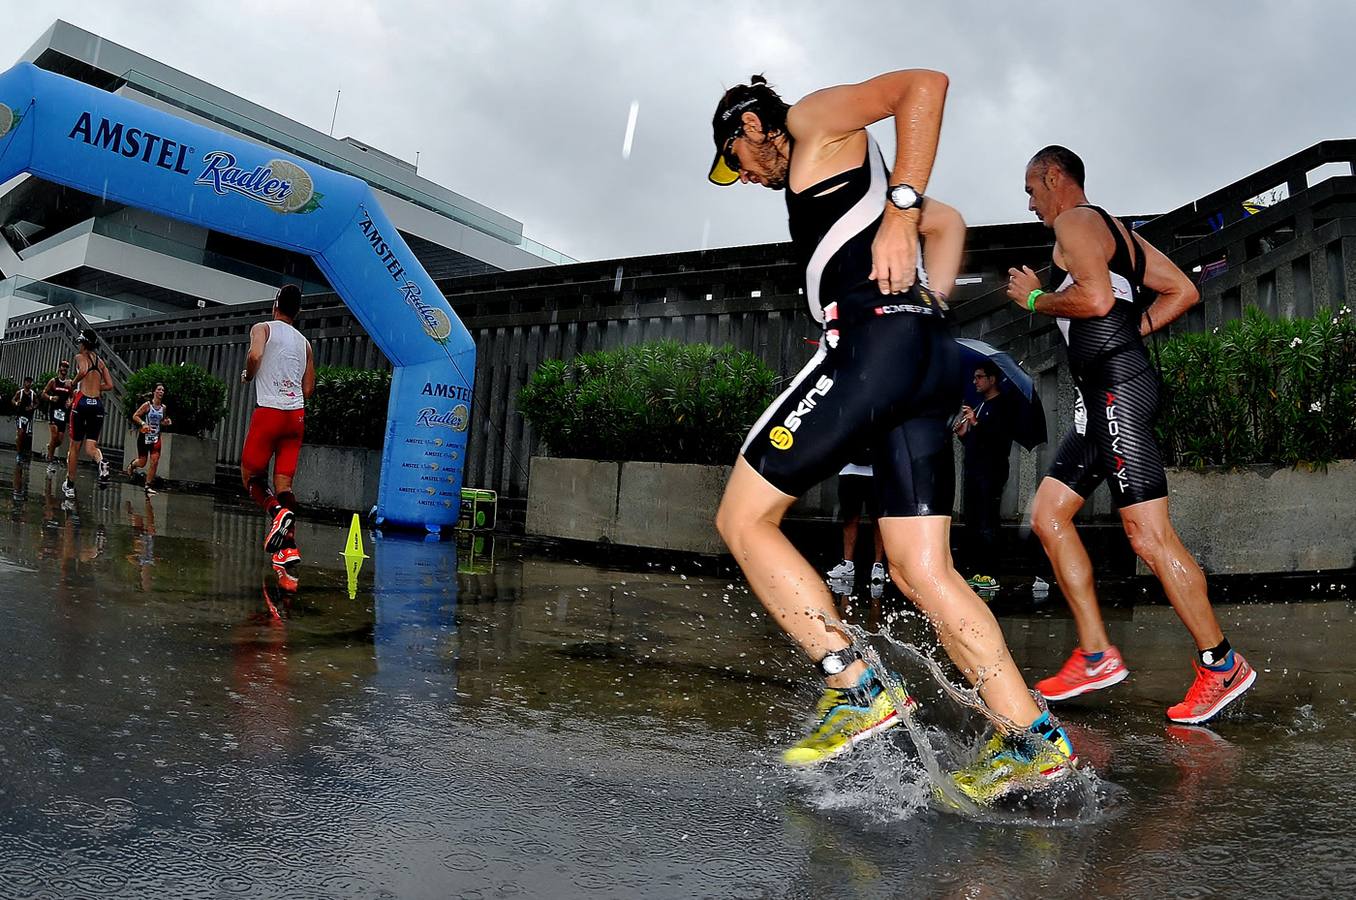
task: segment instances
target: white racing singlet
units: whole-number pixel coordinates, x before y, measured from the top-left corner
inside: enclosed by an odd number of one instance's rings
[[[148,437],[158,437],[160,433],[165,410],[163,405],[156,407],[153,403],[149,405],[144,421],[148,429],[145,433]]]
[[[292,326],[277,319],[264,323],[269,330],[269,336],[264,348],[263,356],[254,380],[257,406],[286,410],[302,409],[304,405],[302,382],[307,363],[307,340]]]

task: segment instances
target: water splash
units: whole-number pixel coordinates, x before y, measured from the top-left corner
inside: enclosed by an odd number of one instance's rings
[[[890,634],[887,627],[878,632],[847,623],[833,622],[853,643],[880,678],[899,708],[906,706],[906,681],[919,704],[911,715],[902,717],[903,728],[888,733],[885,738],[865,742],[850,754],[816,770],[796,774],[795,778],[815,807],[827,811],[850,809],[880,823],[904,820],[929,807],[983,822],[1017,825],[1064,826],[1099,821],[1116,806],[1122,790],[1098,777],[1087,765],[1070,769],[1066,778],[1044,790],[1013,795],[992,806],[977,804],[960,792],[950,774],[973,761],[995,728],[1022,730],[986,706],[975,688],[956,686],[929,653]]]

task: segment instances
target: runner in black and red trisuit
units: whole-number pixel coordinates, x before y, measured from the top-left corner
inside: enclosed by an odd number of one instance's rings
[[[56,457],[56,453],[62,442],[69,424],[70,405],[74,389],[73,382],[68,378],[69,364],[68,360],[60,360],[57,373],[42,389],[42,399],[47,405],[50,423],[50,434],[46,455],[48,476],[55,475],[59,469]]]
[[[86,328],[79,337],[80,350],[75,357],[75,393],[72,398],[71,413],[71,439],[67,460],[67,476],[62,486],[63,494],[67,500],[76,498],[75,479],[80,450],[84,450],[97,463],[99,485],[107,485],[110,475],[108,466],[97,444],[106,414],[102,394],[113,389],[114,385],[105,363],[95,351],[98,339],[94,330]]]
[[[132,419],[138,431],[136,436],[137,456],[127,467],[126,473],[130,478],[136,470],[145,466],[144,481],[144,492],[147,497],[156,495],[154,485],[161,453],[161,427],[172,425],[164,403],[165,387],[163,383],[156,383],[151,398],[142,404],[133,414]]]
[[[1177,319],[1199,299],[1195,286],[1166,256],[1086,199],[1083,162],[1067,148],[1052,146],[1039,151],[1027,166],[1025,180],[1031,208],[1055,234],[1053,291],[1043,291],[1032,269],[1010,270],[1008,298],[1031,311],[1056,316],[1068,345],[1070,366],[1077,388],[1074,426],[1062,442],[1048,476],[1040,484],[1032,508],[1032,520],[1077,623],[1079,646],[1057,674],[1038,683],[1036,688],[1049,700],[1061,700],[1120,683],[1128,674],[1119,651],[1111,643],[1097,603],[1090,559],[1073,525],[1074,516],[1097,485],[1106,481],[1133,548],[1160,580],[1169,599],[1194,639],[1198,650],[1197,677],[1183,701],[1166,710],[1169,720],[1195,724],[1209,719],[1252,686],[1257,673],[1224,637],[1208,599],[1205,577],[1169,522],[1166,476],[1153,427],[1159,404],[1160,378],[1141,339]]]

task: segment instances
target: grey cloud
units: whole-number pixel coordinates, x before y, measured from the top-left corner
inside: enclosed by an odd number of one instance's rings
[[[943,140],[930,191],[955,203],[972,223],[1028,220],[1020,177],[1025,160],[1043,143],[1064,142],[1086,157],[1093,198],[1120,212],[1164,211],[1318,140],[1351,132],[1345,61],[1356,10],[1336,0],[1293,5],[1267,2],[1012,3],[767,3],[742,8],[725,3],[536,2],[276,3],[248,0],[223,17],[214,5],[161,2],[123,6],[72,0],[12,9],[0,40],[0,58],[13,61],[57,15],[326,131],[337,87],[344,90],[336,129],[405,158],[419,154],[422,174],[523,221],[528,235],[579,258],[617,257],[697,248],[762,242],[786,239],[781,196],[756,187],[713,188],[703,179],[711,154],[709,115],[723,87],[762,70],[792,100],[819,87],[911,66],[939,68],[952,78]],[[641,104],[632,155],[623,161],[620,147],[631,101]],[[889,125],[873,129],[887,146],[893,142]]]

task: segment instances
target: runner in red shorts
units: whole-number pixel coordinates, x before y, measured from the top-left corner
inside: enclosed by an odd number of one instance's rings
[[[264,546],[272,555],[273,566],[282,574],[301,559],[295,540],[295,498],[291,488],[304,435],[304,405],[315,386],[315,371],[312,349],[308,340],[293,326],[301,307],[301,293],[297,285],[287,284],[280,289],[274,303],[271,320],[255,324],[250,331],[250,346],[241,381],[255,382],[257,406],[252,415],[241,457],[242,481],[251,498],[270,516]],[[273,488],[268,485],[269,460],[273,460]]]

